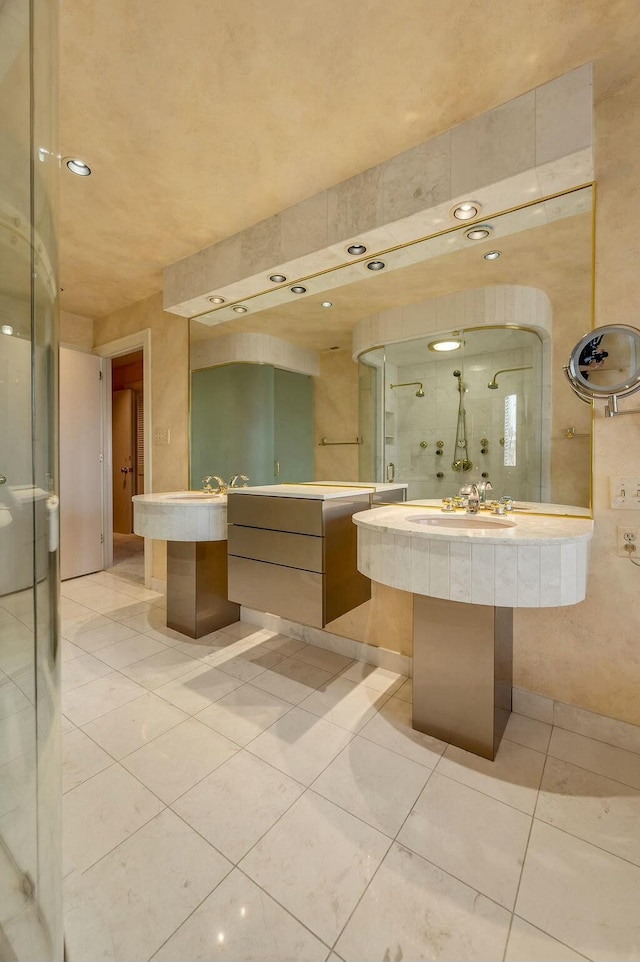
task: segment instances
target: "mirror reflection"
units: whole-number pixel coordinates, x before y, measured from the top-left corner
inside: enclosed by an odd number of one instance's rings
[[[230,428],[235,443],[227,473],[245,472],[255,484],[295,480],[408,481],[410,498],[448,497],[469,481],[489,481],[497,495],[525,501],[590,506],[591,412],[565,386],[561,365],[578,339],[592,326],[592,190],[588,187],[485,219],[491,230],[489,241],[471,241],[464,226],[385,254],[386,268],[355,280],[349,264],[341,284],[338,269],[314,278],[308,294],[277,305],[254,297],[250,313],[221,324],[211,314],[191,321],[192,388],[193,392],[191,486],[198,489],[205,474],[223,474],[223,441],[215,438],[214,420]],[[229,351],[231,334],[249,341],[252,334],[278,338],[305,359],[299,364]],[[527,309],[518,313],[489,308],[479,317],[475,304],[480,292],[488,304],[507,302],[509,289],[533,292],[547,304],[544,321]],[[216,387],[234,366],[272,368],[259,392],[242,385]],[[278,405],[276,382],[286,370],[307,379],[307,407],[292,398]],[[445,338],[462,343],[449,353],[433,351],[432,341]],[[296,441],[286,440],[286,426],[296,415]],[[254,476],[247,466],[259,449],[261,465]],[[454,315],[441,308],[447,298],[459,299]],[[373,340],[365,333],[380,329]]]
[[[573,350],[569,364],[569,373],[578,386],[590,396],[602,397],[611,395],[630,393],[640,382],[640,332],[626,325],[611,325],[596,329],[583,337]]]

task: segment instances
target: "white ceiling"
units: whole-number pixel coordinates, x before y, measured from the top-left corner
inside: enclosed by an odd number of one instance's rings
[[[162,268],[460,123],[611,50],[638,27],[637,0],[517,0],[456,0],[361,0],[357,3],[331,0],[62,0],[60,27],[60,153],[86,159],[93,176],[79,179],[62,168],[60,229],[61,307],[71,312],[99,317],[160,290]]]

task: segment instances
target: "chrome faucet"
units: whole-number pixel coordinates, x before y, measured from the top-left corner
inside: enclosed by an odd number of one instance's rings
[[[490,480],[487,480],[480,482],[478,486],[479,496],[481,506],[486,506],[487,500],[487,492],[488,492],[493,490],[493,486]]]
[[[242,474],[235,474],[229,482],[228,487],[231,489],[239,486],[246,487],[249,481],[249,479],[246,475]],[[237,481],[241,481],[244,483],[242,485],[238,485]]]
[[[203,491],[207,493],[214,493],[224,495],[227,491],[227,484],[221,477],[214,475],[210,475],[203,478]],[[211,481],[217,481],[217,488],[215,488],[211,485]]]
[[[471,514],[477,514],[480,503],[480,497],[477,483],[470,483],[470,491],[468,497],[468,503],[467,512]]]

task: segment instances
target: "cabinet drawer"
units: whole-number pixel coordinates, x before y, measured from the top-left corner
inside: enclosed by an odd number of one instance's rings
[[[323,534],[323,502],[318,500],[257,495],[235,495],[231,493],[228,497],[227,506],[227,523],[260,528],[320,536]]]
[[[324,541],[322,537],[235,525],[228,525],[228,550],[230,555],[311,571],[320,572],[324,571]]]
[[[317,627],[323,627],[323,576],[318,573],[242,558],[230,555],[228,559],[228,600],[262,611],[274,613],[290,620]]]

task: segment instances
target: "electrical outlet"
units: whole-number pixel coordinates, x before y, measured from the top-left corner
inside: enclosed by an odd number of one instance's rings
[[[617,525],[617,552],[620,557],[633,557],[640,554],[640,529],[625,525]]]
[[[170,445],[170,429],[166,428],[167,429],[156,428],[154,431],[154,445]]]
[[[613,509],[625,509],[640,510],[640,477],[630,477],[618,478],[610,477],[610,507]]]

